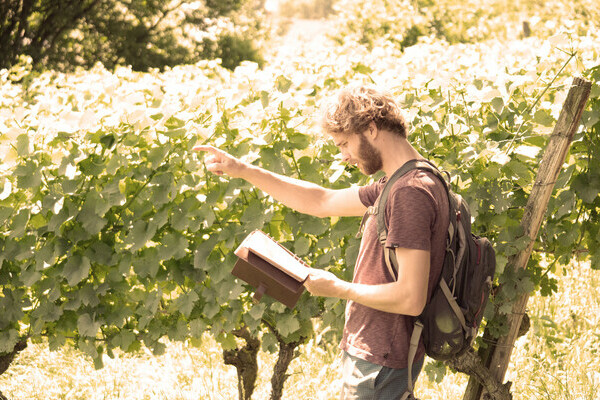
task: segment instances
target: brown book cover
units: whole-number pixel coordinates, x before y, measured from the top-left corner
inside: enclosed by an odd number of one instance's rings
[[[308,278],[309,266],[295,255],[262,231],[256,230],[249,234],[234,252],[239,258],[231,273],[257,289],[253,297],[257,303],[265,293],[289,307],[293,309],[304,290],[303,282]]]

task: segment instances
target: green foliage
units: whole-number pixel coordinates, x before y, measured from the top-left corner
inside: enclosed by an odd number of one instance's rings
[[[590,96],[589,105],[582,118],[585,129],[578,134],[577,141],[573,144],[571,153],[575,162],[573,167],[567,170],[565,180],[568,180],[566,186],[572,188],[572,192],[562,196],[563,202],[555,205],[556,212],[552,219],[560,227],[571,230],[562,232],[574,232],[571,237],[578,245],[576,253],[570,256],[579,259],[590,257],[593,269],[600,269],[600,251],[596,245],[600,234],[598,227],[598,210],[600,206],[600,176],[598,169],[600,162],[599,142],[600,132],[600,65],[588,71],[587,78],[594,82]],[[564,252],[565,245],[565,235],[556,228],[549,230],[547,236],[555,252],[563,257],[557,259],[563,264],[568,256]]]
[[[231,13],[231,12],[240,10],[243,4],[243,0],[205,0],[206,6],[209,10],[209,17],[213,18]]]
[[[117,124],[73,133],[59,132],[52,137],[35,138],[20,133],[7,159],[13,166],[0,180],[2,225],[0,281],[2,285],[0,327],[5,352],[22,336],[35,340],[47,336],[52,349],[69,343],[77,346],[101,365],[102,354],[111,355],[114,348],[135,352],[143,344],[158,354],[165,348],[159,340],[166,336],[173,340],[199,338],[208,328],[225,347],[236,346],[231,331],[244,324],[257,336],[266,324],[276,330],[264,333],[264,347],[275,352],[276,335],[288,341],[300,341],[312,335],[312,318],[323,312],[322,300],[305,294],[295,312],[268,298],[255,307],[246,288],[229,273],[235,259],[233,251],[252,229],[263,229],[292,249],[296,248],[320,267],[344,268],[340,260],[354,261],[357,242],[345,218],[333,223],[292,212],[239,180],[230,180],[204,174],[202,164],[191,150],[202,136],[190,133],[211,127],[214,131],[212,140],[223,140],[232,151],[241,155],[252,149],[263,154],[260,165],[289,174],[317,178],[323,185],[328,176],[313,175],[323,165],[310,156],[312,139],[304,132],[296,130],[291,123],[302,111],[286,108],[278,97],[294,90],[292,81],[279,75],[270,91],[246,97],[222,110],[220,120],[214,122],[201,102],[188,108],[195,117],[171,114],[150,85],[138,99],[149,98],[142,114],[126,113]],[[266,141],[261,145],[231,126],[234,116],[242,106],[270,107],[261,120],[252,125]],[[78,99],[67,95],[70,110],[82,107],[79,100],[100,108],[105,100],[101,90]],[[335,147],[329,143],[318,150],[318,158],[332,159]],[[208,66],[204,72],[209,75],[223,72]],[[134,84],[140,76],[132,73],[129,78]],[[347,248],[355,254],[347,254],[345,243],[354,243]],[[120,71],[121,76],[127,81],[127,71]],[[342,175],[338,184],[346,185]],[[21,331],[19,321],[27,328]]]
[[[236,29],[244,28],[245,39],[239,39],[231,21],[242,21],[238,16],[245,0],[217,1],[188,0],[176,3],[169,0],[156,0],[141,2],[114,0],[60,2],[43,0],[32,1],[11,0],[0,5],[3,17],[0,21],[0,33],[5,39],[0,46],[0,67],[9,67],[15,64],[19,55],[29,55],[35,69],[52,68],[63,70],[72,70],[79,65],[90,69],[97,61],[111,69],[118,65],[131,65],[134,70],[144,71],[153,68],[165,69],[165,67],[196,62],[198,55],[206,57],[221,57],[226,67],[233,68],[245,60],[258,61],[260,57],[253,42],[260,34],[251,24],[241,25]],[[257,22],[260,18],[257,8],[245,8],[248,18]],[[216,51],[205,48],[210,43],[223,47]],[[229,23],[227,30],[222,29]]]
[[[394,2],[385,1],[341,0],[333,7],[338,11],[341,28],[336,38],[343,43],[358,42],[370,48],[381,46],[385,42],[390,43],[402,49],[416,44],[420,39],[434,38],[443,40],[451,44],[462,43],[476,43],[494,38],[507,39],[523,36],[523,22],[533,26],[533,35],[540,37],[551,36],[555,31],[555,27],[561,25],[555,16],[564,16],[565,22],[576,20],[578,25],[578,34],[583,35],[589,29],[593,29],[592,16],[600,17],[600,11],[594,1],[584,0],[577,1],[575,7],[561,1],[528,3],[524,5],[513,3],[507,4],[502,1],[488,1],[484,3],[470,0],[458,2],[443,0],[398,1]],[[523,15],[534,16],[529,20],[523,20]]]
[[[335,12],[334,11],[335,0],[300,0],[302,1],[294,0],[288,0],[284,1],[281,1],[278,6],[279,12],[282,16],[290,18],[294,17],[308,19],[319,19],[328,17]]]
[[[222,60],[222,66],[228,69],[233,70],[244,61],[254,62],[260,65],[264,65],[264,60],[257,49],[256,49],[252,40],[248,38],[242,37],[235,35],[226,34],[219,37],[216,41],[208,39],[203,40],[203,48],[200,54],[202,59],[216,59],[218,58]]]

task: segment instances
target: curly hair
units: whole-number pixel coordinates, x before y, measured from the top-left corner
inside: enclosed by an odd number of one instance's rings
[[[373,121],[379,130],[386,130],[407,138],[407,125],[399,107],[391,96],[372,87],[358,86],[341,90],[331,103],[324,108],[321,123],[323,130],[327,133],[359,134],[365,131]]]

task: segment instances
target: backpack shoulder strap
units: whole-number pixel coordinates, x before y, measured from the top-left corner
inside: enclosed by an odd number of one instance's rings
[[[378,238],[384,249],[384,254],[387,267],[392,276],[397,280],[397,262],[395,252],[385,246],[387,238],[387,228],[385,224],[385,209],[389,194],[395,182],[407,173],[415,169],[425,170],[430,172],[442,182],[447,193],[449,192],[449,187],[444,177],[434,164],[427,160],[418,160],[410,160],[392,174],[386,183],[375,204],[374,209],[370,212],[375,215],[377,219]]]
[[[435,176],[441,181],[448,196],[448,200],[450,207],[450,214],[452,209],[449,186],[446,180],[442,174],[433,163],[427,160],[410,160],[399,169],[390,177],[376,202],[373,212],[376,216],[377,220],[378,237],[383,247],[387,267],[391,275],[397,280],[397,259],[393,250],[385,246],[387,235],[387,229],[385,223],[385,208],[390,191],[394,183],[402,176],[414,169],[419,169],[431,172]],[[412,372],[414,361],[423,330],[423,324],[417,319],[414,324],[409,346],[408,363],[408,378],[407,389],[400,399],[405,400],[414,399],[413,377]],[[450,237],[454,234],[450,223],[448,243],[452,242]]]

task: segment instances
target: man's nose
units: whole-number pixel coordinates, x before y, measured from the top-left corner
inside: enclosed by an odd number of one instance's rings
[[[342,161],[344,162],[348,162],[351,158],[349,154],[347,152],[343,151],[342,152]]]

